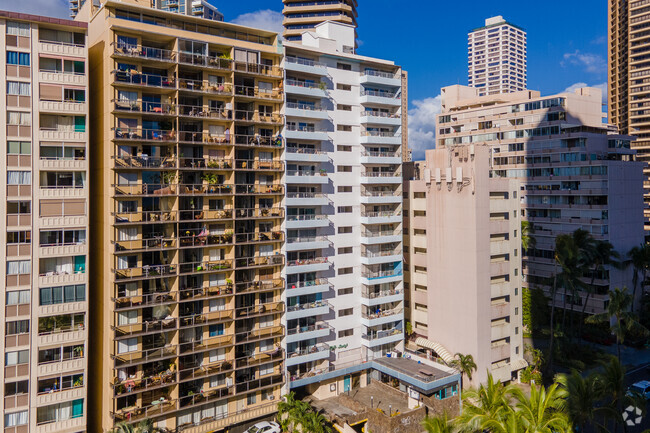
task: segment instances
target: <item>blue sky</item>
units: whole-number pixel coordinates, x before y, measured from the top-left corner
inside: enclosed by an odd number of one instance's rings
[[[393,60],[409,71],[410,123],[410,143],[419,158],[424,148],[433,146],[434,116],[439,110],[439,98],[440,88],[447,85],[467,83],[467,32],[484,24],[485,18],[502,14],[507,20],[524,28],[528,33],[528,88],[547,94],[556,93],[583,83],[592,86],[604,87],[606,82],[606,57],[607,7],[606,0],[547,0],[543,3],[524,0],[461,0],[453,1],[429,0],[359,0],[359,24],[360,54]],[[227,21],[279,30],[281,25],[282,0],[211,0],[224,14]],[[0,8],[56,16],[67,16],[67,0],[0,0]]]

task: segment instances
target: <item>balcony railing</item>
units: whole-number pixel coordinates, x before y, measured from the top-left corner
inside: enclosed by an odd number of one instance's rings
[[[113,357],[115,360],[116,366],[141,362],[150,362],[162,359],[163,358],[173,357],[177,356],[176,346],[172,345],[168,345],[168,346],[146,349],[139,351],[115,355]]]
[[[318,301],[288,306],[287,310],[288,312],[303,311],[319,308],[326,307],[332,307],[327,301],[322,301]]]
[[[314,257],[316,258],[287,261],[287,266],[301,266],[317,264],[322,264],[329,263],[328,258],[324,257]]]
[[[279,136],[271,137],[273,136],[248,135],[236,134],[235,137],[235,144],[238,145],[259,147],[283,147],[284,143],[282,138]]]
[[[139,100],[117,99],[113,99],[112,101],[115,105],[115,110],[143,113],[161,114],[168,115],[176,115],[176,107],[174,104],[155,102],[148,102]]]
[[[398,270],[388,270],[384,271],[362,271],[362,278],[370,279],[374,279],[387,277],[400,276],[402,275],[402,272]]]
[[[273,123],[282,124],[284,119],[283,115],[276,113],[268,113],[256,111],[251,111],[235,110],[235,120],[240,121],[246,122],[267,123]]]
[[[325,241],[329,241],[329,237],[322,235],[318,236],[298,236],[288,237],[287,242],[288,244],[299,243],[321,242]]]
[[[368,334],[362,334],[362,339],[367,340],[371,341],[388,337],[401,334],[403,333],[403,331],[399,329],[392,329],[390,330],[380,331],[376,332],[372,332]]]
[[[381,230],[375,231],[367,230],[362,232],[362,237],[381,237],[394,236],[398,236],[402,234],[400,231],[396,230]]]
[[[325,133],[329,132],[328,130],[321,128],[317,128],[314,126],[289,125],[286,127],[287,131],[300,132],[306,132],[310,133],[319,132]]]
[[[401,115],[396,113],[393,113],[378,111],[367,110],[362,113],[362,116],[374,117],[379,118],[390,118],[401,119]]]
[[[246,282],[236,283],[235,285],[236,293],[245,293],[250,292],[272,290],[276,289],[281,289],[285,287],[285,283],[284,279],[279,278],[277,279],[261,280]]]
[[[289,79],[286,80],[286,85],[289,86],[301,87],[306,88],[320,88],[325,91],[324,84],[324,83],[311,82]]]
[[[179,274],[193,273],[197,273],[215,271],[232,269],[233,260],[215,260],[213,261],[205,261],[185,263],[181,263],[179,266]]]
[[[207,325],[226,321],[230,321],[234,319],[234,314],[233,310],[229,309],[229,310],[214,311],[203,313],[199,313],[186,316],[179,317],[179,327],[184,327],[200,325]]]
[[[281,99],[283,95],[282,90],[278,88],[274,89],[262,89],[258,87],[245,86],[239,85],[235,85],[235,96],[240,96],[253,98],[272,99]]]
[[[289,283],[288,285],[288,289],[295,289],[304,288],[322,285],[329,285],[329,280],[326,278],[315,278],[314,280],[304,281],[298,281],[293,283]]]
[[[367,156],[375,158],[398,158],[402,155],[396,152],[361,152],[361,156]]]
[[[394,132],[374,131],[373,131],[362,131],[361,135],[364,136],[372,137],[393,138],[398,138],[402,135]]]
[[[177,184],[140,184],[113,185],[116,195],[171,195],[176,194],[177,188]]]
[[[112,271],[116,274],[116,279],[125,279],[147,277],[176,275],[176,265],[166,264],[168,265],[159,264],[157,265],[146,265],[142,267],[138,267],[125,269],[117,269]]]
[[[236,317],[239,318],[260,315],[267,315],[283,313],[284,311],[284,302],[272,302],[264,304],[246,307],[242,307],[235,310]]]
[[[214,83],[210,83],[209,81],[195,80],[183,78],[179,78],[179,89],[184,90],[206,92],[218,94],[225,94],[232,95],[232,83],[222,83],[218,84]]]
[[[383,78],[394,79],[401,79],[401,78],[399,74],[381,71],[373,70],[366,70],[362,72],[361,73],[362,76],[370,76]]]
[[[286,103],[286,108],[291,109],[310,111],[328,111],[325,109],[317,104],[311,104],[299,103],[290,102]]]
[[[288,56],[284,58],[286,62],[291,63],[307,66],[318,67],[324,68],[326,66],[325,65],[319,62],[313,60]],[[329,2],[333,4],[337,4],[340,2],[338,1],[334,2]],[[315,2],[312,4],[323,4],[322,2],[316,3]]]
[[[176,135],[175,131],[171,130],[142,129],[140,128],[121,128],[113,128],[114,134],[114,138],[118,140],[158,141],[163,141],[172,142],[176,141]]]
[[[111,243],[115,245],[115,252],[144,250],[142,251],[151,250],[159,250],[178,247],[177,246],[175,238],[165,238],[162,237],[158,238],[142,239],[119,241],[111,241]]]
[[[144,74],[133,71],[127,71],[116,70],[112,72],[115,74],[115,82],[119,84],[127,84],[151,87],[175,89],[176,85],[175,81],[173,78],[156,75]]]
[[[180,210],[180,221],[195,221],[200,220],[223,219],[231,219],[233,214],[232,209],[222,209],[218,210]]]
[[[401,193],[397,192],[389,191],[363,191],[361,195],[364,197],[401,197]]]
[[[299,221],[324,221],[329,220],[328,216],[326,215],[289,215],[286,217],[286,221],[294,222]]]
[[[280,184],[256,184],[254,185],[236,185],[236,194],[284,194],[284,186]]]
[[[176,221],[176,211],[136,211],[134,212],[117,212],[112,214],[115,218],[115,223],[124,223],[147,222],[159,222]]]
[[[245,233],[239,233],[235,234],[235,243],[243,243],[266,242],[280,242],[284,240],[284,233],[281,231],[275,231],[271,232],[267,232]]]
[[[225,158],[220,159],[214,158],[190,158],[180,157],[180,168],[203,168],[212,169],[227,170],[232,169],[233,165],[233,159]]]
[[[118,55],[144,59],[168,62],[175,62],[176,58],[176,54],[174,51],[158,48],[119,43],[113,43],[111,44],[114,48],[114,53]]]
[[[361,177],[383,178],[388,178],[401,177],[401,173],[394,171],[396,172],[364,172],[360,173]]]
[[[232,119],[232,114],[230,110],[221,109],[215,110],[203,106],[183,105],[178,105],[178,114],[181,116],[197,118],[206,118],[220,120],[228,120]]]
[[[328,329],[332,330],[333,329],[330,325],[325,322],[320,321],[315,324],[308,326],[297,326],[293,328],[289,328],[287,331],[287,335],[294,335]]]
[[[159,168],[174,168],[176,165],[176,160],[175,156],[155,157],[151,157],[143,155],[139,156],[123,155],[113,156],[112,159],[114,159],[116,168]]]
[[[178,57],[180,63],[197,66],[201,66],[215,68],[220,69],[231,70],[233,62],[231,59],[222,58],[196,54],[190,52],[186,52],[180,51]]]
[[[278,66],[272,65],[268,65],[253,63],[240,62],[236,61],[235,64],[235,71],[247,73],[263,75],[277,77],[282,77],[284,71]]]
[[[376,97],[389,98],[393,99],[397,97],[397,93],[391,92],[380,91],[372,90],[362,90],[361,92],[361,96],[367,96]]]
[[[235,214],[236,219],[256,218],[280,218],[284,216],[284,208],[275,208],[270,208],[243,209],[236,209]]]
[[[395,250],[375,251],[367,250],[362,252],[362,257],[370,258],[379,257],[383,257],[400,255],[402,252],[401,248],[400,250]]]
[[[235,264],[236,268],[260,267],[263,266],[276,266],[284,264],[284,255],[272,255],[270,256],[251,257],[245,258],[239,258],[235,259]]]
[[[283,170],[284,166],[282,161],[272,160],[243,160],[239,159],[235,161],[235,168],[239,169],[262,170],[274,170],[279,171]]]
[[[365,319],[373,320],[391,316],[399,315],[403,312],[403,308],[395,308],[390,310],[382,311],[377,311],[373,312],[363,311],[361,316]]]
[[[287,358],[290,358],[298,356],[302,356],[328,351],[330,350],[330,346],[325,343],[321,343],[308,347],[302,349],[298,348],[296,350],[287,353]]]
[[[117,336],[126,336],[147,333],[168,331],[177,327],[177,319],[170,317],[168,318],[159,320],[153,319],[149,321],[145,321],[138,323],[112,326],[111,329],[115,332]]]
[[[388,211],[366,212],[362,212],[360,217],[369,218],[392,217],[398,217],[402,215],[401,213],[402,212],[390,210],[392,211]]]
[[[177,299],[177,292],[161,292],[157,293],[153,293],[123,297],[112,298],[112,300],[115,304],[116,309],[146,306],[157,305],[163,305],[167,303],[174,303]]]
[[[373,292],[362,290],[361,294],[362,298],[369,299],[374,299],[398,295],[403,293],[403,289],[394,289],[390,290],[372,291]]]

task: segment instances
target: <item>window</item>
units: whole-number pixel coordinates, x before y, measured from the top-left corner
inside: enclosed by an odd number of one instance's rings
[[[422,273],[426,274],[427,272],[427,267],[419,266],[414,266],[414,272],[417,273]]]
[[[39,299],[41,306],[46,305],[58,304],[72,302],[80,302],[85,301],[85,285],[81,284],[82,285],[77,285],[61,286],[45,288],[40,288]]]
[[[339,206],[337,209],[337,213],[352,213],[352,206]]]
[[[352,191],[352,186],[340,186],[337,188],[337,192],[342,193],[351,193]]]
[[[414,229],[414,235],[419,236],[425,236],[426,234],[426,230],[424,229]]]
[[[352,111],[352,107],[353,106],[349,105],[338,104],[337,106],[337,110],[344,111]]]
[[[414,290],[417,292],[427,292],[427,288],[426,286],[418,285],[414,285]]]
[[[351,152],[352,150],[352,146],[346,145],[338,145],[337,147],[337,151],[342,152]]]
[[[351,173],[352,171],[352,166],[337,166],[337,172],[344,172]]]
[[[519,328],[517,327],[515,327],[515,335],[518,335],[519,333]]]
[[[414,198],[418,199],[422,199],[426,198],[426,193],[424,192],[414,192]]]
[[[7,171],[7,185],[31,185],[31,171]]]
[[[6,34],[11,35],[17,36],[21,36],[30,37],[30,24],[26,22],[22,22],[6,21]]]
[[[518,294],[518,288],[515,288],[514,291],[514,295],[517,296]]]
[[[22,305],[30,303],[30,299],[31,291],[29,290],[22,290],[18,291],[10,291],[6,293],[6,305]]]
[[[346,268],[339,268],[338,271],[338,275],[346,275],[351,274],[353,273],[353,269],[352,267],[348,267]]]
[[[414,247],[414,254],[423,254],[421,255],[427,254],[427,249],[425,248]]]
[[[31,113],[19,112],[13,112],[7,111],[7,124],[10,125],[31,126]]]
[[[247,395],[247,405],[252,405],[256,403],[256,394],[254,393],[252,393]]]
[[[337,90],[347,91],[351,91],[352,88],[351,85],[338,83],[337,86]]]
[[[353,315],[354,308],[349,308],[347,309],[343,309],[339,310],[338,315],[338,317],[344,317]]]
[[[26,364],[29,362],[29,350],[23,350],[21,351],[9,352],[5,354],[5,366],[12,366]]]
[[[78,399],[73,401],[56,404],[48,406],[39,407],[37,410],[37,421],[38,425],[78,418],[83,416],[83,399]]]
[[[352,126],[350,125],[337,125],[337,131],[346,132],[352,132]]]
[[[5,383],[5,396],[12,396],[17,395],[24,394],[28,393],[29,381],[25,380],[26,381],[22,381]]]
[[[340,289],[337,291],[337,295],[340,296],[348,295],[353,294],[353,289],[351,286],[350,288],[346,288]]]
[[[351,234],[352,232],[353,227],[351,226],[345,226],[343,227],[338,227],[338,234]]]
[[[352,70],[352,68],[351,64],[343,63],[337,63],[337,69],[341,70],[350,71]]]
[[[428,328],[429,327],[425,324],[420,322],[415,322],[415,327],[420,329],[423,330],[427,330]]]
[[[7,141],[7,154],[14,154],[31,155],[31,142]]]
[[[27,260],[22,261],[7,261],[7,275],[23,275],[31,273],[31,261]]]
[[[426,215],[426,211],[421,211],[415,210],[414,213],[414,217],[425,217]]]
[[[131,338],[124,340],[119,340],[118,343],[118,354],[133,352],[138,350],[138,341],[137,337],[135,338]]]
[[[268,375],[273,373],[274,372],[273,363],[267,363],[269,364],[264,364],[259,367],[259,372],[260,376]]]
[[[340,338],[349,337],[353,336],[354,332],[354,330],[352,329],[345,329],[347,330],[342,330],[338,332],[338,337]]]
[[[427,312],[428,309],[426,305],[418,303],[415,303],[415,309],[416,311]]]
[[[209,328],[209,335],[210,337],[214,337],[222,335],[224,335],[224,325],[222,324],[218,324],[214,325],[210,325]]]
[[[22,53],[11,51],[7,51],[7,65],[13,65],[30,66],[30,53]]]
[[[23,411],[5,414],[4,419],[4,426],[5,428],[18,426],[22,425],[26,425],[28,422],[28,411],[27,410]]]
[[[515,349],[515,353],[518,354],[519,354],[519,346],[516,346]]]
[[[353,247],[340,247],[342,248],[338,248],[338,254],[341,255],[348,254],[352,254],[353,252]]]
[[[20,231],[18,232],[7,232],[7,244],[31,244],[31,231]]]
[[[6,335],[16,335],[29,333],[29,320],[20,320],[16,321],[6,322]]]
[[[518,307],[515,307],[515,315],[518,315],[518,311],[519,311]]]
[[[30,96],[31,88],[30,83],[19,82],[7,81],[7,95]]]

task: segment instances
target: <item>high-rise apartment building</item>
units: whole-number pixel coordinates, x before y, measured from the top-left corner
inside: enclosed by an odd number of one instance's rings
[[[317,25],[326,21],[338,22],[350,25],[357,29],[357,9],[358,5],[357,0],[345,0],[308,2],[301,0],[283,0],[284,7],[283,11],[284,19],[283,23],[284,27],[283,38],[288,41],[300,42],[302,39],[302,33],[313,30]],[[353,52],[356,47],[356,30],[355,31],[355,37],[351,45],[343,47],[346,52]]]
[[[478,366],[472,380],[474,384],[486,382],[488,372],[501,381],[516,380],[518,371],[525,367],[523,340],[521,279],[517,273],[522,269],[521,241],[518,235],[521,225],[518,179],[490,177],[492,152],[488,145],[459,144],[426,152],[426,162],[420,167],[417,179],[405,181],[405,266],[405,284],[409,290],[409,318],[419,349],[432,350],[446,362],[452,361],[454,353],[471,354]]]
[[[95,360],[92,364],[91,431],[105,431],[121,421],[153,420],[157,426],[184,432],[216,431],[275,413],[284,380],[284,267],[284,140],[282,136],[283,74],[278,37],[275,33],[141,7],[133,2],[107,0],[90,18],[91,47],[93,170],[93,214],[91,225],[95,234],[94,311],[92,345]]]
[[[287,282],[287,367],[291,388],[301,388],[321,396],[334,394],[350,389],[358,376],[370,368],[369,361],[403,349],[402,202],[401,171],[402,160],[401,69],[392,62],[348,53],[346,48],[354,43],[354,26],[332,22],[317,24],[314,31],[303,34],[301,43],[286,42],[285,72],[286,112],[287,252],[286,278]]]
[[[477,88],[480,96],[521,91],[527,88],[527,33],[521,28],[508,22],[501,16],[485,19],[485,25],[470,32],[468,36],[468,83],[470,87]]]
[[[225,16],[213,5],[207,0],[146,0],[146,5],[158,9],[170,12],[179,13],[185,15],[199,17],[212,20],[223,21]],[[86,2],[86,0],[70,0],[70,14],[72,18],[76,17],[82,7]],[[145,4],[145,2],[140,3]]]
[[[0,58],[0,80],[7,96],[3,98],[4,113],[0,120],[0,139],[5,145],[1,176],[5,181],[1,194],[4,205],[0,222],[3,239],[3,263],[0,267],[5,304],[2,323],[4,362],[3,431],[14,433],[41,432],[58,432],[73,433],[86,431],[87,409],[87,328],[89,319],[88,296],[88,119],[87,24],[51,18],[0,11],[0,30],[3,54]]]
[[[650,23],[650,14],[648,14],[647,5],[644,1],[608,0],[608,117],[609,123],[616,125],[620,133],[632,135],[635,139],[631,147],[637,151],[637,159],[646,163],[650,162],[650,118],[646,110],[650,103],[650,63],[647,58],[650,53],[647,30]],[[645,225],[646,231],[650,230],[650,168],[645,165]]]
[[[530,222],[536,242],[535,248],[523,251],[523,268],[513,273],[513,278],[523,275],[525,287],[551,290],[556,269],[553,251],[557,235],[581,229],[588,231],[595,239],[610,241],[617,252],[624,254],[643,240],[643,163],[634,161],[636,152],[630,149],[630,137],[616,134],[602,122],[602,92],[594,88],[577,89],[575,93],[566,93],[545,97],[534,91],[479,97],[477,89],[461,86],[442,88],[442,111],[437,120],[437,148],[468,144],[487,144],[492,148],[491,167],[492,177],[520,179],[521,218]],[[596,291],[587,299],[586,292],[573,296],[559,289],[555,299],[557,305],[592,314],[603,312],[608,301],[608,291],[614,288],[633,287],[630,271],[608,266],[592,276]]]

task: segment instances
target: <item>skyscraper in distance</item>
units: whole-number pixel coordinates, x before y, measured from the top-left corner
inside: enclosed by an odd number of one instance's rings
[[[351,25],[357,28],[357,0],[326,1],[318,2],[306,2],[298,0],[283,0],[284,30],[283,36],[285,40],[301,42],[303,32],[313,30],[315,26],[326,21],[333,21]],[[356,48],[356,42],[354,47],[349,47],[352,49]],[[355,29],[355,42],[357,36]]]
[[[223,21],[225,16],[213,5],[206,0],[150,0],[149,5],[153,8],[176,13],[218,21]],[[79,11],[87,0],[69,0],[70,4],[70,17],[75,18]]]
[[[485,26],[472,30],[468,36],[468,86],[479,89],[479,96],[491,94],[508,93],[525,90],[527,85],[527,33],[520,27],[508,22],[501,16],[485,19]]]

